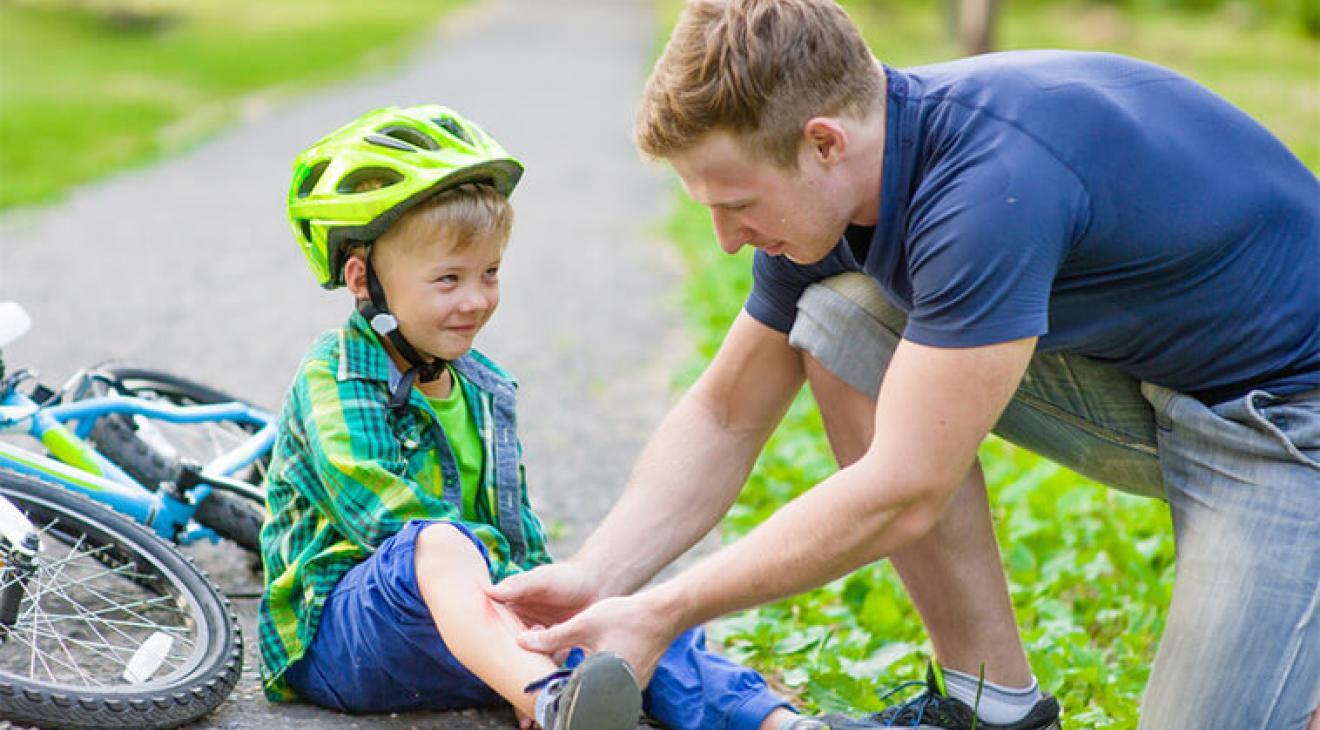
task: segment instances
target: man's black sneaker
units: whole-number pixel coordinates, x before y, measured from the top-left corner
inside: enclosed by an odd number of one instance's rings
[[[624,659],[610,652],[598,652],[590,655],[572,670],[561,670],[527,686],[526,692],[542,691],[537,703],[537,721],[544,730],[635,730],[641,713],[642,698],[632,669]]]
[[[886,709],[867,718],[876,724],[869,727],[907,727],[931,730],[972,730],[975,715],[972,707],[946,694],[937,678],[934,665],[928,667],[925,685],[926,691],[909,701]],[[1059,718],[1060,710],[1057,699],[1045,693],[1028,714],[1017,722],[1005,724],[995,724],[976,719],[974,727],[978,730],[1060,730]],[[908,685],[921,685],[919,681]]]
[[[925,686],[926,691],[912,700],[864,717],[856,718],[833,713],[814,717],[797,718],[786,730],[874,730],[886,728],[915,728],[919,730],[973,730],[973,709],[966,704],[947,695],[942,689],[933,665],[928,669],[926,682],[909,682],[895,689],[891,695],[909,686]],[[1006,724],[990,723],[977,719],[974,726],[976,730],[1060,730],[1058,701],[1050,695],[1044,695],[1027,716],[1017,722]]]

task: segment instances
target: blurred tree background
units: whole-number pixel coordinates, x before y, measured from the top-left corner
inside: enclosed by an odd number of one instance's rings
[[[1017,617],[1032,664],[1043,688],[1060,696],[1068,728],[1134,728],[1172,589],[1173,537],[1166,504],[1110,490],[993,437],[982,448],[993,513]],[[1064,48],[1122,53],[1170,67],[1202,83],[1247,111],[1282,139],[1313,171],[1320,167],[1320,0],[843,0],[878,58],[897,68],[943,61],[980,49]],[[931,649],[918,617],[893,570],[882,561],[821,589],[716,622],[711,632],[729,654],[762,669],[778,687],[810,709],[858,711],[880,709],[887,689],[921,676]],[[700,351],[680,381],[687,386],[714,353],[750,287],[750,251],[729,258],[717,249],[706,210],[688,201],[675,184],[675,209],[666,229],[689,265],[681,300]],[[723,528],[726,541],[744,534],[782,504],[836,469],[813,403],[804,390],[771,441]],[[666,37],[683,3],[667,0],[660,5],[661,31]],[[977,28],[976,17],[993,19]]]
[[[393,0],[387,4],[352,0],[0,0],[0,209],[16,204],[48,201],[73,186],[119,168],[185,149],[230,123],[300,89],[394,61],[462,0]]]

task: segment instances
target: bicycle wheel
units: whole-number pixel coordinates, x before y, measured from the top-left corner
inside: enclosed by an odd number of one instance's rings
[[[0,718],[52,728],[169,728],[197,719],[217,707],[233,689],[241,670],[241,640],[238,624],[226,601],[200,570],[169,545],[127,518],[70,491],[0,469],[0,496],[10,499],[40,531],[43,540],[34,573],[25,583],[17,624],[0,638]],[[0,581],[13,580],[12,573],[0,573]]]
[[[222,421],[193,424],[175,424],[139,415],[114,415],[100,418],[91,433],[91,439],[102,453],[143,484],[153,487],[164,481],[176,482],[181,458],[205,463],[247,439],[258,428],[252,424]],[[91,378],[84,396],[101,396],[115,393],[180,405],[200,405],[243,400],[201,383],[162,370],[109,363],[97,368],[98,377]],[[225,492],[214,491],[199,506],[193,518],[252,553],[260,553],[259,534],[265,516],[264,504]],[[256,485],[263,481],[269,458],[267,453],[234,477]]]

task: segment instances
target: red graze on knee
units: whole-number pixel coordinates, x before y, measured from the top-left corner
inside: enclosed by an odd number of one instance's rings
[[[506,606],[488,597],[483,595],[483,620],[490,625],[511,633],[520,633],[527,628],[514,612]]]

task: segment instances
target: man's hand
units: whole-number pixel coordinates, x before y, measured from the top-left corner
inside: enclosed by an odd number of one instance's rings
[[[684,628],[675,620],[676,612],[662,610],[650,599],[653,592],[648,591],[631,596],[608,598],[593,604],[568,621],[548,628],[528,630],[519,635],[518,643],[526,650],[550,654],[574,647],[582,647],[589,652],[607,650],[617,653],[627,661],[633,669],[641,688],[647,686],[659,660]]]
[[[570,561],[540,566],[530,571],[511,576],[487,589],[487,594],[494,600],[505,605],[529,626],[554,625],[570,619],[601,597],[599,584],[589,572]]]

